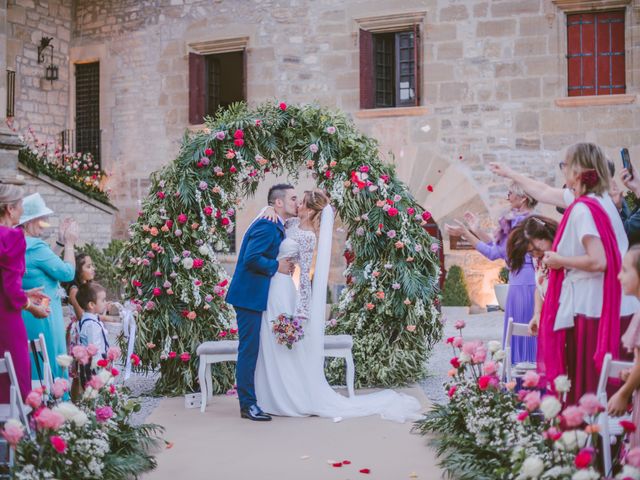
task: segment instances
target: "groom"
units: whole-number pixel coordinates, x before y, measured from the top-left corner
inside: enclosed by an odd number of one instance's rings
[[[297,215],[297,199],[293,186],[285,183],[272,186],[268,194],[268,204],[273,207],[279,218],[276,223],[262,218],[255,221],[248,229],[243,239],[235,271],[225,300],[232,305],[236,312],[239,336],[238,358],[236,368],[237,389],[240,403],[241,417],[256,421],[270,421],[271,417],[262,411],[257,404],[254,385],[254,378],[259,349],[262,314],[266,309],[271,277],[277,272],[288,275],[292,273],[294,266],[290,259],[277,260],[280,244],[284,238],[284,221]]]

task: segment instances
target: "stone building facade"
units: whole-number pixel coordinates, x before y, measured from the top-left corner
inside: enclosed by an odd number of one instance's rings
[[[549,183],[561,184],[557,164],[570,144],[583,140],[598,142],[616,162],[621,146],[629,147],[632,159],[640,158],[640,0],[406,0],[400,3],[377,0],[212,0],[9,0],[7,14],[9,29],[7,64],[17,69],[16,121],[35,126],[42,134],[53,135],[62,130],[75,128],[74,68],[77,63],[100,61],[100,121],[103,166],[112,173],[113,200],[119,211],[115,220],[116,235],[123,235],[147,190],[149,173],[175,158],[184,129],[195,127],[189,124],[189,52],[243,50],[246,56],[246,100],[253,105],[270,98],[293,103],[315,102],[345,110],[360,129],[379,140],[381,154],[396,164],[399,175],[441,226],[467,210],[480,213],[489,225],[505,210],[508,185],[488,172],[488,162],[501,161]],[[622,10],[624,14],[624,94],[568,97],[567,16],[573,12]],[[411,107],[360,109],[360,31],[385,32],[404,29],[410,23],[420,30],[421,101]],[[445,237],[446,262],[464,266],[475,302],[483,305],[494,300],[492,287],[501,263],[487,262],[474,252],[451,250]],[[42,67],[34,56],[36,42],[44,35],[54,36],[54,58],[60,67],[60,79],[52,83],[42,80]],[[238,238],[258,208],[261,191],[240,215]]]

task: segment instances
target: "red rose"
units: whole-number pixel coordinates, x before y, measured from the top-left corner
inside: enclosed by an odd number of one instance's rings
[[[632,422],[627,420],[621,420],[619,423],[622,428],[623,428],[625,432],[630,433],[634,433],[637,429],[636,425]]]
[[[397,211],[399,210],[394,207],[390,207],[388,211],[389,216],[393,216],[391,217],[397,216],[399,212]]]
[[[588,449],[582,449],[576,456],[574,460],[575,466],[579,469],[585,469],[591,464],[592,460],[592,452]]]
[[[234,145],[237,147],[242,147],[244,144],[244,140],[242,138],[238,138],[234,140]]]
[[[455,337],[451,336],[453,337],[448,337],[446,340],[446,344],[452,344],[454,340]]]
[[[432,185],[428,185],[426,188],[428,192],[433,192],[433,187]]]
[[[167,228],[171,229],[173,225],[173,220],[169,220],[171,219],[167,220],[166,220],[165,224],[167,227]]]
[[[388,175],[381,175],[380,178],[386,183],[388,183],[390,178]]]
[[[232,165],[229,170],[231,174],[232,173],[236,173],[237,171],[236,167]]]
[[[153,296],[160,296],[162,294],[162,290],[161,289],[156,287],[156,288],[153,289]]]
[[[411,207],[410,207],[408,208],[407,209],[407,213],[412,216],[415,214],[415,209]]]
[[[422,218],[424,221],[428,221],[432,216],[430,212],[426,211],[422,213]]]
[[[137,367],[140,363],[140,358],[137,354],[133,353],[132,353],[130,357],[133,365]]]
[[[228,281],[229,280],[225,279],[224,280],[220,282],[217,284],[218,286],[224,288],[227,284],[228,286]]]
[[[107,367],[108,363],[109,362],[105,359],[101,359],[97,361],[97,365],[100,367],[104,368]]]
[[[332,172],[329,170],[328,169],[325,173],[325,177],[328,179],[332,178]]]
[[[180,360],[183,362],[187,362],[189,361],[191,357],[189,353],[187,352],[185,352],[180,355]]]
[[[193,268],[196,269],[202,268],[204,264],[204,260],[199,258],[195,258],[193,262]]]
[[[134,279],[133,281],[132,279],[132,284],[133,286],[138,288],[142,286],[142,283],[139,281]]]
[[[66,451],[67,445],[64,439],[59,436],[50,436],[50,441],[53,447],[57,452],[62,454]]]
[[[227,332],[225,331],[220,331],[218,335],[219,337],[223,338],[227,336]]]
[[[453,357],[450,361],[450,363],[455,369],[459,368],[461,364],[460,363],[459,359],[457,357]]]
[[[198,161],[196,165],[197,168],[203,168],[204,166],[204,164],[200,161]]]
[[[185,318],[187,318],[187,317],[189,313],[189,311],[185,309],[181,311],[181,316]]]
[[[485,390],[489,387],[490,383],[491,377],[487,375],[484,375],[478,378],[478,386],[481,390]]]
[[[455,393],[457,389],[457,386],[454,385],[449,389],[448,394],[449,398],[452,398]]]
[[[525,410],[524,410],[517,415],[517,419],[518,421],[523,422],[529,416],[529,412]]]
[[[207,148],[206,150],[205,148],[204,154],[207,156],[211,156],[214,152],[211,148]]]
[[[185,224],[187,221],[188,220],[187,215],[182,213],[177,217],[177,221],[182,224]]]
[[[287,107],[286,103],[283,102],[279,104],[279,107],[281,111],[286,111]]]
[[[112,376],[116,377],[117,376],[119,375],[119,371],[115,368],[112,368],[111,371]]]
[[[238,129],[234,132],[233,137],[235,139],[242,139],[244,136],[243,130],[239,129]]]
[[[177,355],[178,354],[174,351],[170,351],[168,355],[168,356],[170,359],[174,359]]]
[[[166,196],[164,192],[160,191],[158,191],[157,194],[156,194],[159,199],[164,199]]]
[[[225,226],[229,225],[230,222],[228,218],[227,219],[226,217],[221,219],[221,223],[224,227]]]
[[[206,206],[203,210],[204,214],[207,216],[211,216],[213,212],[213,208],[210,206]]]
[[[237,334],[238,330],[237,328],[231,328],[229,331],[230,334],[233,335]]]
[[[391,199],[386,199],[386,203],[389,205],[393,205],[394,203],[395,202]]]

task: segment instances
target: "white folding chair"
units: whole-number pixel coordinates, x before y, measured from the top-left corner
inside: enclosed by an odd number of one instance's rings
[[[18,419],[24,426],[26,434],[30,436],[32,435],[29,425],[28,414],[32,409],[24,405],[21,395],[17,378],[12,360],[11,354],[7,351],[4,355],[4,359],[0,359],[0,375],[8,375],[10,383],[9,390],[9,404],[0,404],[0,424],[4,424],[8,419]],[[9,467],[13,466],[14,456],[13,449],[9,448]],[[0,441],[5,441],[1,437]]]
[[[609,417],[606,407],[608,402],[607,391],[607,384],[610,378],[619,379],[622,371],[633,367],[633,362],[613,360],[611,353],[607,353],[604,358],[599,380],[596,394],[601,404],[605,406],[605,410],[598,416],[598,423],[600,427],[599,435],[602,437],[602,448],[605,477],[611,474],[612,464],[611,445],[616,443],[617,437],[623,435],[623,429],[620,425],[620,420],[630,420],[631,416],[627,415],[616,418]]]
[[[521,362],[514,366],[511,359],[512,345],[512,340],[514,336],[529,337],[533,336],[529,333],[528,324],[522,324],[514,322],[512,317],[508,321],[507,329],[503,343],[504,345],[505,357],[502,370],[503,372],[502,377],[507,382],[511,382],[515,376],[516,379],[524,375],[511,373],[513,369],[520,370],[528,370],[535,369],[535,363]]]
[[[38,338],[28,342],[30,351],[37,365],[41,365],[41,369],[38,373],[42,376],[42,384],[46,389],[46,393],[50,395],[54,380],[53,378],[50,360],[47,349],[44,335],[41,333]],[[40,387],[40,380],[32,380],[32,388],[36,388]]]

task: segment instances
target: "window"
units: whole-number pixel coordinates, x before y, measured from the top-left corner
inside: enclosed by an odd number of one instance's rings
[[[67,140],[62,144],[68,144],[71,149],[75,148],[75,152],[91,153],[98,164],[100,164],[101,137],[100,133],[99,72],[99,62],[88,63],[75,65],[75,75],[76,79],[75,92],[76,102],[75,121],[76,127],[74,143],[73,138],[73,132],[67,133]]]
[[[201,124],[205,116],[212,116],[221,107],[225,107],[235,102],[246,100],[245,89],[245,60],[244,51],[235,51],[205,55],[194,53],[189,53],[189,119],[191,124]]]
[[[374,33],[360,29],[360,98],[361,108],[381,108],[415,106],[420,104],[420,31],[418,25],[414,25],[410,30],[391,32]]]
[[[606,11],[583,13],[567,14],[567,51],[568,73],[568,96],[574,96],[624,94],[626,90],[625,79],[625,32],[624,11]]]

